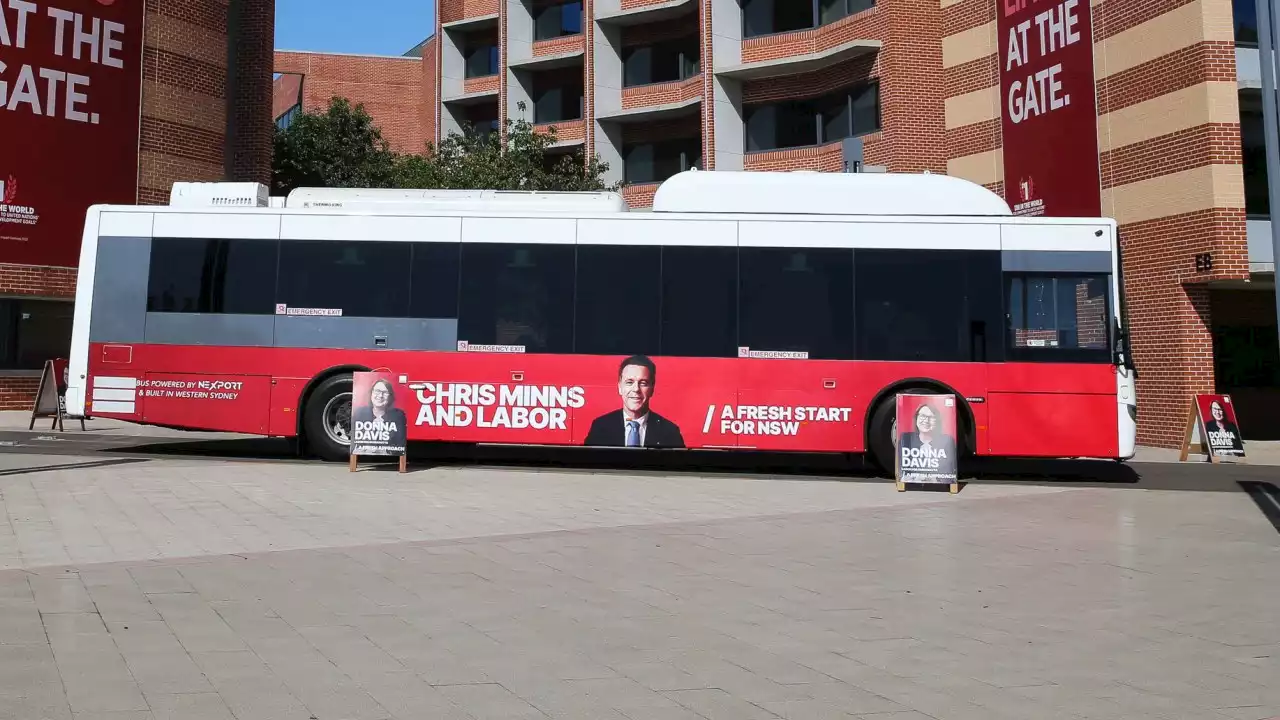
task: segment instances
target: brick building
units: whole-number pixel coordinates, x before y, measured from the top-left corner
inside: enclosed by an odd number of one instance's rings
[[[446,133],[470,124],[489,128],[523,104],[532,123],[557,127],[562,146],[600,155],[633,207],[646,207],[661,180],[684,168],[843,171],[845,137],[862,138],[865,162],[896,172],[947,172],[1005,194],[995,0],[439,0],[436,27],[438,133]],[[1259,91],[1253,0],[1091,0],[1102,213],[1120,222],[1129,313],[1139,370],[1140,443],[1169,446],[1177,442],[1192,392],[1230,392],[1251,438],[1280,437],[1280,423],[1271,409],[1280,398],[1280,379]],[[1196,265],[1207,253],[1213,266]]]
[[[422,152],[434,138],[435,113],[430,99],[433,95],[434,73],[426,70],[434,67],[434,38],[427,40],[400,56],[352,55],[287,51],[276,51],[274,56],[273,113],[277,126],[285,127],[297,112],[310,112],[325,109],[333,96],[345,97],[362,104],[376,122],[392,149],[398,152]]]
[[[172,182],[234,180],[269,182],[272,130],[270,113],[274,15],[274,0],[147,0],[145,15],[137,197],[141,203],[167,203]],[[0,264],[0,409],[30,409],[44,360],[67,356],[76,278],[76,268]],[[78,168],[64,167],[59,172],[74,173]]]

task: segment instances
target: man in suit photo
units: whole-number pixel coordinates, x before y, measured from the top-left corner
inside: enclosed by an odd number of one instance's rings
[[[622,408],[600,416],[593,421],[584,444],[590,446],[668,448],[684,448],[685,444],[679,428],[675,423],[651,410],[649,406],[656,387],[656,365],[645,355],[635,355],[622,360],[618,375],[618,390],[622,403]]]

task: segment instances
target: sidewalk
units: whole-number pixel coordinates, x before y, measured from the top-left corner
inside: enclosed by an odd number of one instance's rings
[[[1245,462],[1252,465],[1280,466],[1280,441],[1246,441],[1244,445],[1246,454]],[[1180,455],[1180,450],[1140,446],[1131,462],[1167,463],[1177,463]],[[1199,448],[1193,445],[1193,449],[1188,458],[1188,463],[1197,462],[1206,462],[1205,456],[1201,453],[1196,452]]]
[[[64,418],[63,427],[66,433],[86,433],[97,435],[133,436],[153,438],[171,438],[204,439],[250,437],[257,436],[231,433],[188,431],[136,424],[114,419],[96,418],[85,421],[85,430],[80,430],[80,420]],[[0,432],[27,431],[31,420],[30,410],[13,410],[0,412]],[[47,432],[58,433],[56,429],[50,430],[55,421],[52,417],[37,418],[31,432]]]
[[[85,432],[97,435],[117,435],[156,438],[181,438],[190,440],[244,438],[258,436],[229,433],[187,431],[135,424],[112,419],[99,418],[86,421]],[[1280,466],[1280,441],[1246,441],[1246,463],[1253,465]],[[1131,462],[1148,463],[1178,463],[1179,450],[1140,446]],[[30,420],[30,411],[0,411],[0,431],[27,431]],[[36,421],[34,432],[59,432],[49,430],[53,418],[41,418]],[[64,420],[65,433],[81,433],[78,420]],[[1203,455],[1193,452],[1187,462],[1205,462]]]

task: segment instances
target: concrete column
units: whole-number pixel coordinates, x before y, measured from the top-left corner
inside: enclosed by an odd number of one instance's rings
[[[594,115],[591,130],[593,151],[611,167],[604,176],[607,183],[619,182],[624,178],[621,151],[621,128],[616,124],[598,117],[621,110],[621,96],[623,73],[621,50],[621,27],[614,25],[601,25],[592,21],[594,54],[593,81]],[[598,13],[600,0],[596,0]]]
[[[504,0],[506,12],[505,36],[503,40],[506,48],[506,64],[503,70],[506,76],[504,95],[504,110],[507,118],[517,119],[522,118],[517,105],[522,102],[527,106],[523,118],[532,121],[533,113],[533,106],[527,74],[512,68],[508,64],[531,58],[534,33],[534,22],[531,6],[527,0]]]
[[[464,94],[465,66],[465,59],[461,33],[455,33],[446,29],[441,34],[441,66],[440,77],[442,97],[447,100]]]
[[[711,120],[704,129],[704,157],[715,170],[741,171],[744,166],[745,133],[742,109],[742,89],[740,81],[719,76],[716,71],[741,64],[742,54],[742,10],[737,0],[707,0],[710,12],[704,11],[710,22],[710,28],[703,27],[704,34],[710,32],[711,63],[704,63],[704,71],[709,66],[712,72],[709,95],[704,97],[704,104],[709,104],[703,115]]]

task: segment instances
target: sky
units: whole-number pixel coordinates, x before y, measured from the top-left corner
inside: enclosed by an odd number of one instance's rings
[[[346,0],[276,0],[275,45],[276,49],[364,54],[401,55],[433,33],[435,0],[361,0],[357,3]]]

